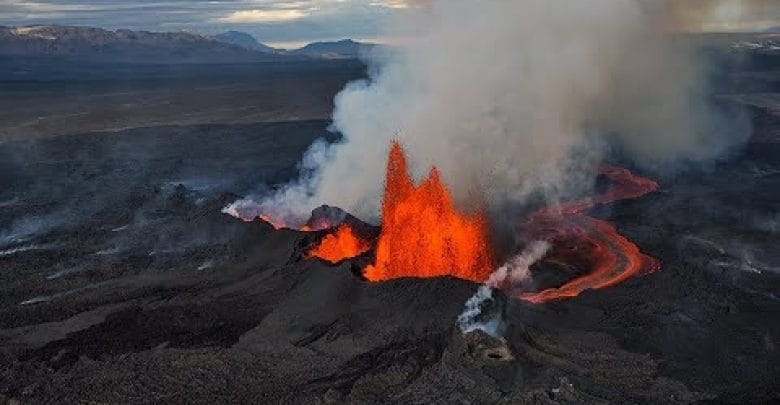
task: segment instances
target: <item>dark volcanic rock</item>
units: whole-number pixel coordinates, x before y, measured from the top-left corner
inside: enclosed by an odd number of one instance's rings
[[[321,229],[334,228],[342,224],[348,225],[359,236],[364,239],[371,240],[377,238],[380,228],[367,223],[348,213],[340,208],[326,205],[322,205],[312,211],[311,216],[304,226],[313,229]]]
[[[277,230],[262,221],[245,222],[221,213],[222,207],[255,184],[281,184],[296,174],[295,161],[328,123],[273,123],[243,128],[212,126],[140,129],[0,144],[0,352],[0,402],[43,403],[379,403],[777,403],[780,399],[780,350],[780,288],[777,215],[780,163],[771,152],[780,139],[775,112],[757,109],[758,134],[741,153],[703,172],[691,171],[677,178],[659,179],[664,192],[592,213],[608,219],[646,253],[662,261],[661,271],[568,300],[537,305],[509,299],[497,307],[508,328],[500,339],[478,332],[462,335],[455,321],[478,285],[449,278],[368,283],[359,274],[371,254],[333,266],[318,260],[301,260],[301,252],[324,233]],[[532,268],[538,287],[558,285],[581,271],[546,262]],[[356,221],[335,208],[320,208],[313,215]]]

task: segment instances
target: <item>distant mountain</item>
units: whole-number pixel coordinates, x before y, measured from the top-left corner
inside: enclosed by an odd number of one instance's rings
[[[374,44],[357,42],[350,39],[346,39],[334,42],[317,42],[311,43],[299,49],[287,51],[287,54],[294,55],[303,55],[322,58],[356,58],[360,56],[364,53],[378,46]]]
[[[357,58],[381,45],[357,42],[349,39],[333,42],[316,42],[294,50],[280,50],[262,44],[249,34],[237,31],[230,31],[214,36],[206,36],[184,32],[153,32],[122,29],[114,31],[91,27],[48,25],[18,27],[0,27],[0,57],[39,57],[66,59],[81,62],[106,62],[164,64],[197,63],[239,63],[283,60],[332,59],[350,59]]]
[[[185,32],[158,32],[134,31],[123,29],[113,31],[90,27],[64,26],[0,27],[0,57],[48,57],[74,59],[81,61],[147,63],[223,63],[267,61],[290,57],[260,52],[220,41],[213,38]]]
[[[256,38],[249,34],[238,31],[228,31],[214,36],[215,39],[221,42],[230,44],[251,50],[266,53],[280,53],[281,51],[258,42]]]

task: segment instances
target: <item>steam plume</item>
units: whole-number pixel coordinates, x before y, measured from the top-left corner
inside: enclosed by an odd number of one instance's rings
[[[573,185],[590,186],[593,170],[587,170],[602,158],[605,144],[616,145],[637,163],[651,168],[712,158],[743,138],[745,132],[735,132],[727,120],[714,113],[706,97],[704,72],[691,53],[664,31],[664,3],[635,0],[542,0],[502,1],[433,0],[419,10],[419,17],[402,23],[404,31],[419,34],[373,71],[370,80],[351,83],[335,98],[334,125],[343,135],[343,141],[334,145],[315,144],[305,157],[301,178],[261,201],[263,211],[288,223],[303,222],[312,208],[323,203],[336,205],[368,220],[378,218],[385,154],[391,139],[399,138],[409,150],[413,173],[419,178],[425,168],[436,164],[460,205],[486,204],[491,207],[525,199],[530,193],[541,190],[553,198]]]
[[[537,241],[531,243],[522,253],[511,258],[494,272],[485,283],[488,287],[499,288],[503,283],[508,282],[512,285],[522,285],[527,286],[531,280],[531,275],[529,269],[531,265],[542,258],[552,246],[547,242],[543,241]]]
[[[458,318],[458,326],[464,334],[479,329],[493,336],[500,336],[504,329],[504,313],[496,306],[496,299],[493,295],[495,289],[501,288],[504,284],[525,286],[530,284],[531,278],[529,267],[543,257],[551,247],[549,243],[542,241],[537,241],[531,243],[523,252],[509,259],[507,263],[498,268],[466,303],[464,310]]]
[[[457,322],[462,333],[465,334],[477,330],[481,330],[490,335],[495,337],[499,337],[503,334],[505,327],[505,323],[503,315],[500,310],[496,310],[495,303],[494,290],[486,285],[481,285],[475,294],[466,302],[464,310],[459,316]]]

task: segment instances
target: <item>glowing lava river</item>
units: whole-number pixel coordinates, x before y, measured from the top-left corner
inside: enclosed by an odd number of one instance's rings
[[[394,141],[389,153],[382,209],[381,230],[377,241],[361,239],[346,223],[336,226],[305,254],[306,258],[318,258],[334,263],[361,255],[375,247],[373,264],[366,267],[362,273],[367,280],[375,282],[404,277],[427,278],[441,276],[451,276],[477,282],[485,282],[495,267],[489,241],[487,223],[484,214],[471,215],[458,212],[436,168],[431,169],[429,176],[417,186],[411,181],[402,147]],[[637,198],[657,190],[657,183],[635,175],[623,168],[603,166],[599,173],[612,183],[610,188],[602,194],[542,208],[532,213],[520,229],[526,240],[546,240],[552,247],[543,259],[577,269],[579,275],[557,287],[534,292],[515,290],[513,286],[504,286],[513,297],[533,303],[540,303],[574,297],[586,290],[610,287],[633,277],[656,272],[660,267],[659,261],[642,253],[636,245],[618,233],[615,227],[606,221],[587,216],[585,212],[591,208],[620,200]],[[307,226],[301,231],[312,231]]]
[[[588,268],[588,272],[558,287],[535,292],[521,292],[515,296],[524,300],[537,303],[573,297],[588,289],[599,289],[613,286],[632,277],[651,273],[660,269],[660,261],[641,253],[636,245],[618,233],[615,227],[606,221],[587,216],[582,212],[597,205],[606,204],[623,199],[636,198],[657,190],[657,183],[634,175],[626,169],[608,166],[603,166],[599,173],[612,182],[611,188],[603,194],[541,209],[533,213],[524,226],[525,233],[535,239],[549,241],[553,247],[548,256],[571,266]]]

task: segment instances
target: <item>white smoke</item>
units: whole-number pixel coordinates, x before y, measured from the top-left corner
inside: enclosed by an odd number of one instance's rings
[[[506,1],[432,0],[419,10],[419,15],[400,24],[405,31],[417,35],[374,70],[370,80],[351,83],[335,98],[334,125],[343,135],[343,141],[330,147],[317,144],[306,155],[302,177],[261,202],[268,215],[289,221],[303,221],[312,208],[324,203],[335,205],[370,221],[378,218],[386,155],[391,139],[400,139],[408,151],[413,173],[418,177],[431,165],[437,165],[461,207],[487,203],[489,207],[525,199],[531,193],[541,189],[553,197],[573,184],[588,187],[606,142],[617,145],[639,163],[651,166],[711,158],[744,137],[744,133],[731,133],[728,121],[715,115],[706,99],[702,68],[681,43],[664,32],[663,2],[639,0],[528,0]]]
[[[264,214],[264,209],[261,204],[251,199],[243,198],[233,202],[222,208],[222,213],[226,214],[245,221],[250,222]]]
[[[35,216],[35,215],[23,217],[14,221],[6,228],[0,230],[0,247],[3,247],[28,241],[60,225],[63,221],[63,214],[59,213],[54,213],[41,216]]]
[[[481,330],[492,336],[499,337],[505,329],[505,323],[503,317],[503,312],[497,309],[496,300],[493,295],[494,289],[500,289],[506,282],[511,286],[528,286],[531,280],[530,266],[543,258],[552,245],[545,241],[534,241],[523,252],[509,259],[504,265],[500,266],[466,303],[464,311],[459,315],[457,322],[463,334],[477,330]]]
[[[495,299],[493,296],[494,289],[485,285],[481,285],[475,294],[467,300],[464,311],[459,316],[457,320],[458,325],[462,333],[465,334],[477,330],[481,330],[490,335],[496,337],[503,335],[505,324],[502,313],[494,308],[494,305],[487,305],[495,303]],[[485,306],[491,307],[486,311]]]
[[[504,283],[509,282],[513,287],[518,285],[525,286],[530,285],[531,279],[530,266],[542,258],[549,250],[551,246],[547,241],[535,241],[530,244],[521,254],[513,256],[503,265],[494,272],[485,283],[488,287],[499,288]]]

